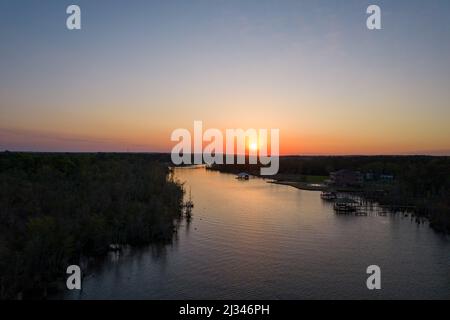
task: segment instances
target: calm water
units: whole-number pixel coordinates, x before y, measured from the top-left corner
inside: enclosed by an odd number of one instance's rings
[[[336,215],[330,204],[321,200],[318,192],[302,191],[291,187],[269,184],[259,178],[240,182],[231,175],[207,171],[203,169],[176,169],[176,176],[190,186],[195,206],[191,223],[182,222],[176,239],[172,245],[124,252],[119,256],[111,254],[110,259],[84,280],[82,293],[69,293],[65,298],[74,299],[309,299],[450,298],[450,240],[432,231],[426,223],[420,225],[400,214],[380,216],[373,212],[366,216],[352,216]],[[378,264],[382,271],[382,291],[368,291],[365,284],[367,265]]]

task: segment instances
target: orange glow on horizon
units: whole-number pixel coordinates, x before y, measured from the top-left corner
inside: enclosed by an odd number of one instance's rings
[[[13,128],[8,129],[2,128],[0,140],[3,149],[14,151],[59,151],[114,152],[170,152],[175,143],[169,140],[174,126],[160,123],[156,126],[151,126],[148,122],[142,121],[137,125],[133,126],[131,121],[119,122],[109,120],[105,125],[82,127],[74,127],[66,126],[65,130],[60,125],[51,130],[42,130],[37,126],[31,129]],[[368,131],[360,130],[357,135],[354,130],[318,129],[314,130],[310,128],[303,130],[287,125],[280,129],[280,155],[368,155],[391,154],[434,154],[443,155],[450,154],[450,146],[444,135],[439,139],[431,139],[432,133],[421,136],[405,130],[400,134],[396,132],[401,129],[391,130],[384,128],[378,134]],[[253,152],[261,150],[260,141],[246,141],[246,149]],[[179,122],[177,127],[184,127],[192,132],[192,122]],[[250,127],[238,126],[244,128],[261,128],[252,122]],[[205,126],[206,129],[215,127],[212,121]],[[222,125],[218,129],[225,135],[226,127]],[[209,143],[204,142],[203,148]],[[270,140],[268,147],[270,155]]]

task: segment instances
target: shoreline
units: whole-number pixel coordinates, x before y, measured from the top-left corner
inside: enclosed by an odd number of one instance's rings
[[[284,185],[296,188],[301,190],[312,191],[323,191],[342,192],[357,193],[361,193],[365,191],[363,189],[349,188],[332,188],[328,186],[322,184],[298,181],[273,180],[271,181],[266,181],[269,183],[281,185]]]
[[[267,181],[267,183],[275,184],[280,185],[284,185],[296,188],[301,190],[312,191],[324,191],[329,189],[324,185],[318,186],[311,185],[311,183],[295,181],[283,181],[275,180],[273,181]]]

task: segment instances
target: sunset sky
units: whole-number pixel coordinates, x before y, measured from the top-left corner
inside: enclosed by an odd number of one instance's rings
[[[417,1],[313,0],[276,0],[91,1],[16,1],[0,0],[0,150],[45,151],[170,151],[174,143],[169,140],[172,130],[179,128],[192,129],[194,120],[202,120],[206,128],[280,128],[281,154],[450,154],[450,0]],[[66,30],[66,7],[72,3],[80,5],[82,12],[82,31]],[[369,31],[366,27],[366,9],[369,4],[378,4],[382,10],[382,31]]]

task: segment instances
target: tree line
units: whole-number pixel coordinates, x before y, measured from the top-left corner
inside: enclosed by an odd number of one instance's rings
[[[102,256],[108,251],[110,244],[144,245],[153,242],[166,242],[171,241],[176,225],[176,221],[181,217],[184,191],[182,185],[171,178],[170,170],[165,162],[170,158],[166,155],[153,154],[50,154],[16,153],[5,152],[0,154],[0,299],[16,298],[18,294],[42,296],[54,282],[64,276],[68,265],[78,263],[82,257]]]

